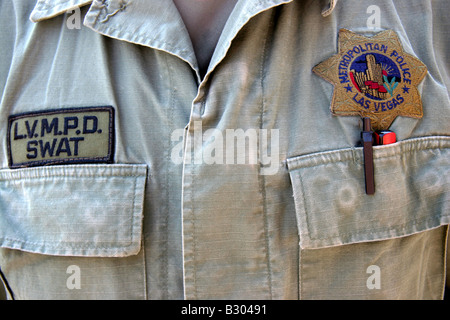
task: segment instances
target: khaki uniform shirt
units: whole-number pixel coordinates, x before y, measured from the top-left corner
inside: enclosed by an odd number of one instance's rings
[[[444,293],[447,226],[450,222],[450,177],[449,26],[447,0],[435,1],[407,0],[339,1],[333,11],[328,1],[272,0],[239,0],[224,29],[204,78],[200,77],[189,36],[172,1],[124,0],[14,0],[0,2],[0,266],[10,299],[34,299],[441,299]],[[373,147],[375,194],[366,195],[360,115],[338,116],[329,109],[342,88],[313,73],[312,68],[338,54],[342,60],[347,52],[339,52],[349,32],[369,38],[390,29],[402,47],[389,37],[399,54],[379,63],[387,73],[402,70],[401,98],[415,97],[413,108],[422,103],[423,117],[398,114],[389,128],[397,134],[397,143]],[[409,89],[404,79],[425,69],[406,70],[400,59],[408,54],[428,67],[422,81]],[[354,46],[353,55],[383,48]],[[398,80],[386,79],[392,93]],[[352,87],[352,98],[365,98]],[[336,78],[338,68],[328,71]]]

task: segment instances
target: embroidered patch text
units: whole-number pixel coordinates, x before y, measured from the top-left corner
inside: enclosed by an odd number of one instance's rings
[[[103,107],[89,107],[48,110],[9,116],[8,125],[8,155],[10,168],[18,168],[47,165],[85,163],[110,163],[113,159],[114,131],[114,109],[109,106]]]

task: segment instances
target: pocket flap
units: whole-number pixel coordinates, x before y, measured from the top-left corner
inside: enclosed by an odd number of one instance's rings
[[[405,236],[450,223],[450,137],[428,137],[408,140],[391,145],[374,147],[375,195],[365,195],[362,148],[352,148],[320,153],[292,158],[287,161],[292,183],[300,238],[300,247],[305,248],[320,248],[360,242],[372,241]]]
[[[0,246],[2,247],[44,254],[55,255],[113,257],[127,256],[139,253],[141,243],[143,204],[147,169],[146,165],[70,165],[41,167],[13,170],[0,170]]]

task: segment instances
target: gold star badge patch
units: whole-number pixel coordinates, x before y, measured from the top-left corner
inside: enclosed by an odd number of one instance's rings
[[[331,106],[331,112],[338,116],[353,116],[370,117],[373,130],[387,130],[398,115],[417,118],[423,117],[422,103],[417,87],[426,75],[428,69],[421,61],[404,51],[398,37],[394,31],[390,30],[384,31],[370,38],[360,35],[342,28],[339,33],[338,53],[313,68],[315,73],[334,85],[334,91]]]

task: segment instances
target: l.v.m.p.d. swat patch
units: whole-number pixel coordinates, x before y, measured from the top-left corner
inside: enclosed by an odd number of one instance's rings
[[[104,107],[90,107],[49,110],[13,115],[9,117],[7,139],[9,164],[9,168],[17,168],[46,165],[86,163],[108,163],[113,161],[114,131],[114,109],[108,105]]]

